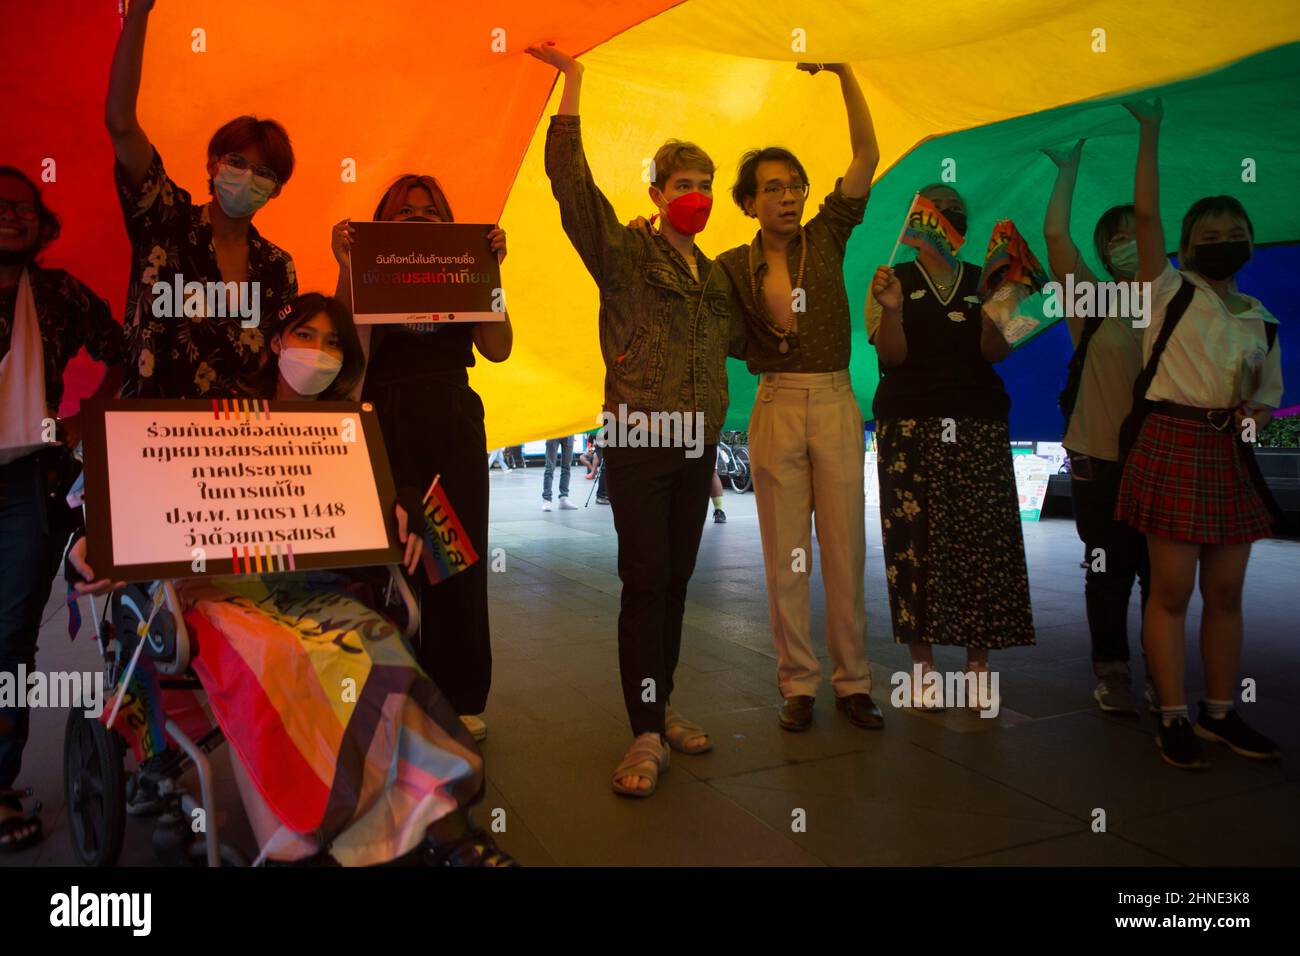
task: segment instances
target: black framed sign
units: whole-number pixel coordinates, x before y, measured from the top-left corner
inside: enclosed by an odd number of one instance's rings
[[[394,484],[374,408],[369,402],[219,400],[119,400],[82,402],[88,559],[97,577],[125,581],[350,567],[400,562],[402,550],[396,536]]]
[[[484,224],[409,222],[352,222],[355,234],[350,253],[353,310],[356,323],[454,323],[504,320],[505,305],[497,256],[491,251],[487,235],[493,226]]]

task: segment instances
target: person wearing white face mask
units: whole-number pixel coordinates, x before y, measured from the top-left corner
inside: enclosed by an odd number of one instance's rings
[[[300,814],[297,777],[268,755],[279,752],[267,736],[278,733],[276,721],[252,721],[236,709],[216,704],[213,711],[232,747],[231,768],[262,858],[270,865],[369,865],[392,862],[437,866],[513,866],[515,861],[469,819],[468,809],[483,793],[483,758],[445,694],[422,669],[390,623],[378,620],[355,594],[367,582],[363,571],[265,574],[250,585],[246,579],[198,578],[177,582],[188,620],[203,634],[195,668],[211,698],[236,700],[245,681],[254,681],[276,699],[287,692],[282,685],[314,670],[305,655],[356,655],[384,671],[382,694],[368,696],[370,683],[363,680],[357,696],[336,706],[353,708],[342,722],[351,729],[376,719],[380,724],[372,736],[348,732],[335,754],[340,768],[395,765],[399,751],[423,770],[400,780],[366,773],[364,785],[341,800],[354,802],[351,814],[329,817],[329,825],[305,832],[289,826]],[[348,401],[359,383],[366,359],[349,308],[337,299],[310,292],[294,299],[276,316],[268,332],[269,356],[256,396],[279,401]],[[422,552],[426,527],[419,490],[399,487],[394,507],[406,574],[416,571]],[[276,645],[257,666],[238,672],[213,666],[212,647],[249,633]],[[304,641],[298,629],[280,625],[297,614],[319,614],[327,604],[336,628],[357,620],[348,642]],[[71,547],[68,574],[80,593],[103,592],[113,583],[93,580],[83,538]],[[384,702],[379,716],[360,716],[380,699]],[[381,823],[372,808],[386,806]],[[364,836],[348,835],[354,823]],[[256,602],[245,599],[250,592],[262,595]],[[307,791],[318,778],[300,784]]]
[[[267,357],[262,318],[273,318],[298,291],[294,263],[287,252],[261,237],[251,221],[256,213],[279,193],[293,172],[295,157],[286,131],[275,121],[240,115],[217,130],[208,146],[207,169],[213,202],[197,203],[170,178],[136,115],[147,23],[155,0],[135,0],[127,13],[112,64],[106,107],[106,123],[116,156],[115,179],[133,254],[125,317],[131,357],[123,389],[124,397],[201,398],[255,398],[257,376]],[[175,294],[191,283],[201,283],[205,295]]]
[[[1143,322],[1135,324],[1134,315],[1100,314],[1088,317],[1066,308],[1066,321],[1074,349],[1069,381],[1060,399],[1067,426],[1064,443],[1070,456],[1072,496],[1077,531],[1086,548],[1085,596],[1094,672],[1098,682],[1092,694],[1103,712],[1132,717],[1137,715],[1129,668],[1128,611],[1133,582],[1137,579],[1144,609],[1150,591],[1150,569],[1144,535],[1113,515],[1121,474],[1118,433],[1132,405],[1133,386],[1142,367]],[[1068,151],[1044,151],[1059,167],[1044,226],[1051,271],[1059,282],[1072,275],[1074,289],[1099,280],[1070,236],[1070,211],[1084,140],[1080,140]],[[1134,210],[1132,203],[1110,207],[1097,221],[1092,242],[1099,260],[1116,282],[1132,282],[1137,269]],[[1147,706],[1155,708],[1155,692],[1148,672],[1146,687]]]

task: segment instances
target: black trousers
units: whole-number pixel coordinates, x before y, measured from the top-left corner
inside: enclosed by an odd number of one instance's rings
[[[683,448],[639,448],[611,447],[604,449],[606,478],[618,541],[618,570],[622,585],[618,632],[621,683],[633,734],[664,733],[665,709],[673,690],[673,677],[679,656],[685,599],[708,511],[712,474],[716,459],[716,445],[705,445],[701,457],[688,458]]]
[[[423,568],[416,569],[421,618],[417,658],[424,669],[460,715],[483,713],[489,692],[492,666],[487,590],[489,480],[487,471],[483,405],[478,395],[456,377],[423,376],[391,383],[366,380],[363,397],[375,404],[396,484],[425,492],[436,474],[441,474],[440,483],[480,559],[470,568],[432,586]]]
[[[55,576],[67,530],[52,527],[47,499],[47,481],[42,454],[30,455],[0,466],[0,674],[9,674],[14,682],[21,664],[29,675],[34,672],[41,617]],[[20,771],[23,750],[28,737],[29,713],[26,706],[0,707],[0,790],[12,788]],[[25,706],[27,686],[15,687]]]
[[[1072,483],[1072,496],[1077,532],[1084,542],[1088,564],[1085,587],[1085,599],[1094,663],[1130,661],[1128,635],[1128,610],[1134,578],[1138,579],[1143,611],[1150,591],[1150,568],[1145,537],[1125,522],[1116,520],[1114,514],[1122,471],[1118,463],[1088,457],[1082,469],[1092,477],[1084,481],[1076,471]]]

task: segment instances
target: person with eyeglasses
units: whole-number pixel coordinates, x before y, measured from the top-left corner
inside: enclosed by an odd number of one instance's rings
[[[746,319],[748,371],[763,376],[749,424],[749,446],[764,557],[771,629],[777,656],[777,681],[784,703],[777,717],[781,728],[798,732],[809,728],[822,671],[809,634],[810,529],[815,520],[826,599],[826,644],[833,664],[832,681],[837,707],[858,727],[877,730],[884,722],[871,696],[871,675],[866,653],[864,443],[863,417],[850,382],[851,319],[843,275],[845,250],[852,231],[862,220],[880,152],[866,99],[849,64],[799,64],[813,75],[823,69],[838,76],[848,112],[852,157],[845,172],[807,224],[802,219],[811,184],[803,165],[791,151],[775,146],[749,151],[741,160],[731,197],[747,216],[757,219],[760,228],[751,242],[720,254],[718,261],[736,288]]]
[[[13,682],[20,667],[33,674],[41,619],[65,542],[77,516],[63,501],[74,467],[67,449],[78,442],[75,414],[65,423],[57,418],[64,391],[63,376],[67,364],[82,347],[108,368],[94,397],[111,397],[120,385],[125,346],[122,329],[103,300],[70,273],[38,264],[37,257],[60,233],[60,220],[45,204],[35,183],[15,166],[0,166],[0,683]],[[16,852],[39,842],[44,834],[40,817],[22,812],[22,794],[14,790],[28,733],[28,709],[11,701],[0,705],[0,854]]]
[[[291,255],[260,236],[251,219],[269,201],[277,197],[294,170],[294,155],[288,135],[276,121],[241,115],[220,127],[209,141],[207,167],[212,202],[198,204],[166,174],[162,159],[139,123],[136,111],[147,25],[155,0],[137,0],[129,6],[111,66],[105,121],[116,154],[115,180],[133,253],[125,317],[131,357],[123,392],[126,397],[206,398],[254,397],[258,374],[268,355],[262,320],[270,322],[297,293],[297,279]],[[174,295],[177,283],[204,283],[204,296]]]

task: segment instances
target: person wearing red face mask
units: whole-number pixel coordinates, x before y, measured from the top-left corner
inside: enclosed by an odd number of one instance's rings
[[[865,532],[863,418],[849,379],[851,321],[843,275],[844,255],[851,232],[862,220],[879,152],[867,103],[850,66],[830,63],[824,69],[839,76],[848,112],[853,159],[814,217],[802,223],[809,181],[801,162],[788,150],[776,146],[751,151],[742,158],[731,196],[746,215],[757,219],[760,227],[752,242],[723,253],[717,260],[730,277],[743,304],[749,340],[748,369],[763,378],[749,424],[750,449],[765,565],[771,627],[778,660],[777,683],[785,702],[778,716],[781,728],[800,732],[810,726],[821,669],[809,636],[809,574],[792,568],[791,553],[809,554],[814,507],[826,601],[826,644],[834,666],[832,680],[837,706],[858,728],[879,729],[884,723],[871,697],[871,672],[867,660],[864,592]],[[801,63],[800,68],[815,74],[823,67]]]
[[[694,243],[711,210],[714,164],[698,146],[670,139],[655,155],[649,197],[658,209],[659,229],[653,232],[623,225],[594,181],[583,150],[578,111],[583,66],[550,44],[528,48],[528,54],[560,70],[565,76],[563,99],[548,131],[544,164],[560,209],[562,226],[600,289],[599,339],[605,364],[605,474],[619,542],[619,574],[623,585],[618,630],[622,686],[634,741],[614,773],[611,786],[619,794],[644,797],[654,793],[660,771],[668,769],[669,748],[693,755],[712,748],[708,733],[669,707],[680,646],[685,599],[707,513],[717,445],[727,405],[726,356],[743,353],[743,329],[730,280]]]

